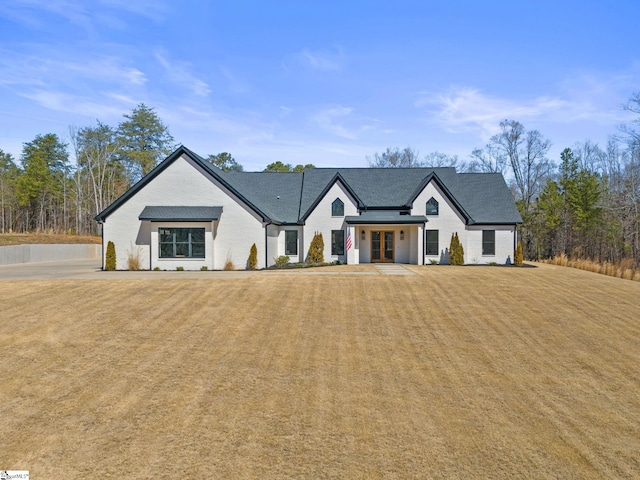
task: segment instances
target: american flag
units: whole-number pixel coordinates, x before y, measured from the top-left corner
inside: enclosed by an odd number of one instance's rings
[[[348,235],[346,241],[346,246],[347,252],[352,246],[352,239],[350,235]]]

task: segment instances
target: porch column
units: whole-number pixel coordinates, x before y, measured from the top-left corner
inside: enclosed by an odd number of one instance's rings
[[[417,225],[417,265],[424,265],[425,261],[424,250],[424,224],[420,225]]]
[[[351,237],[351,247],[346,251],[347,264],[359,264],[359,251],[356,247],[356,245],[359,245],[359,241],[357,237],[357,231],[353,225],[347,225],[347,238]]]

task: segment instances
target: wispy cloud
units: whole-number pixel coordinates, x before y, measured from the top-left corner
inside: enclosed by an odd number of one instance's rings
[[[42,12],[57,16],[76,26],[89,30],[98,25],[103,25],[120,28],[124,28],[126,24],[121,17],[123,12],[132,14],[155,21],[160,21],[166,13],[167,8],[163,0],[99,0],[90,3],[83,0],[15,0],[0,3],[0,16],[21,24],[30,28],[41,28],[50,20],[42,17]]]
[[[173,82],[189,90],[195,95],[204,97],[208,96],[211,90],[208,84],[190,72],[191,67],[188,63],[180,61],[169,61],[166,57],[166,55],[160,52],[156,52],[155,57],[160,64],[165,70],[168,79]]]
[[[450,133],[457,133],[470,132],[476,133],[485,140],[498,131],[500,122],[505,119],[513,119],[525,123],[529,120],[554,116],[559,112],[567,112],[576,110],[576,105],[569,101],[557,97],[543,96],[525,100],[520,100],[487,95],[477,89],[469,87],[453,87],[445,92],[435,93],[422,92],[416,102],[416,107],[423,108],[431,115],[431,121]]]
[[[83,115],[92,118],[100,118],[120,116],[125,110],[124,105],[113,102],[102,101],[101,97],[88,97],[56,91],[44,90],[34,90],[30,92],[22,94],[23,97],[31,99],[44,107],[55,111]]]
[[[313,51],[305,48],[295,56],[298,62],[307,67],[317,71],[337,71],[342,70],[346,61],[345,56],[341,48],[337,48],[336,50],[331,52],[325,51]]]
[[[145,84],[147,79],[144,73],[136,68],[125,65],[118,58],[107,56],[88,59],[79,57],[73,60],[59,58],[59,53],[55,54],[43,51],[38,54],[24,53],[20,54],[5,50],[0,50],[0,85],[15,85],[21,87],[38,86],[42,87],[54,84],[76,84],[88,81],[101,83],[112,82],[122,86],[132,85],[137,86]]]
[[[348,129],[339,122],[345,119],[352,113],[353,109],[342,106],[337,106],[321,110],[312,117],[312,121],[321,128],[337,136],[348,139],[356,139],[356,133]]]
[[[547,125],[561,125],[580,124],[601,125],[608,128],[628,120],[628,114],[622,110],[621,105],[637,87],[640,76],[640,63],[635,63],[623,71],[605,73],[592,71],[572,72],[564,79],[549,88],[552,93],[528,98],[491,95],[471,86],[453,86],[442,92],[420,92],[415,103],[416,107],[425,111],[429,116],[429,121],[439,126],[449,133],[475,133],[485,140],[498,131],[500,121],[506,119],[518,120],[525,124],[529,122]]]
[[[334,135],[345,139],[354,140],[358,138],[361,134],[375,128],[376,121],[373,119],[354,114],[354,108],[337,105],[323,109],[311,116],[311,121],[320,128]]]

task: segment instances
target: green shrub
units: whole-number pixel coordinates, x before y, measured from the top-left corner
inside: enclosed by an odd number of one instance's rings
[[[281,256],[274,258],[275,266],[277,268],[285,268],[289,263],[290,257],[285,255],[281,255]]]
[[[459,238],[456,231],[456,233],[452,235],[450,243],[449,252],[450,257],[449,260],[450,265],[462,265],[464,262],[464,255],[463,248],[459,240]]]
[[[429,264],[434,265],[438,265],[438,260],[434,259],[429,259]]]
[[[323,238],[321,233],[315,232],[314,236],[310,245],[308,253],[308,262],[311,264],[320,264],[324,263],[324,243]]]
[[[514,262],[515,266],[520,267],[523,265],[523,250],[522,245],[520,241],[518,241],[514,258]]]
[[[492,266],[497,266],[498,264],[497,262],[493,261],[489,262],[489,265]]]
[[[203,271],[207,271],[208,269],[209,268],[205,265],[201,266],[200,270]]]
[[[176,269],[176,271],[184,271],[184,267],[180,266],[179,265]]]
[[[160,267],[156,266],[153,270],[154,271],[159,271],[161,270]]]
[[[255,242],[251,247],[249,256],[247,264],[248,264],[248,269],[252,270],[256,270],[257,268],[257,248]]]
[[[106,254],[105,266],[105,270],[112,271],[116,269],[116,255],[115,246],[113,242],[109,241],[107,245]]]

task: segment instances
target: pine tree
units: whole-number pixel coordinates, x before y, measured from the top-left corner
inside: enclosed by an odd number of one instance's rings
[[[462,265],[464,262],[464,251],[462,246],[456,231],[456,233],[452,235],[450,243],[449,252],[450,259],[449,260],[450,265]]]
[[[134,183],[156,166],[159,161],[174,149],[174,140],[168,130],[153,108],[141,103],[128,114],[123,115],[127,119],[119,124],[117,132],[117,137],[120,148],[120,155],[122,163],[127,167],[130,177],[130,182]]]
[[[523,264],[523,252],[522,245],[520,241],[518,241],[517,244],[515,255],[514,265],[520,268]]]
[[[116,255],[115,246],[113,242],[109,241],[107,245],[106,254],[105,266],[105,270],[112,271],[116,269]]]
[[[459,265],[463,265],[464,263],[464,249],[459,239],[457,232],[456,231],[455,235],[458,248],[458,255]]]
[[[257,268],[257,248],[255,242],[250,249],[250,254],[248,260],[248,268],[251,270],[256,270]]]
[[[311,264],[320,264],[324,263],[324,244],[323,237],[321,233],[315,232],[314,236],[310,245],[308,253],[308,262]]]

